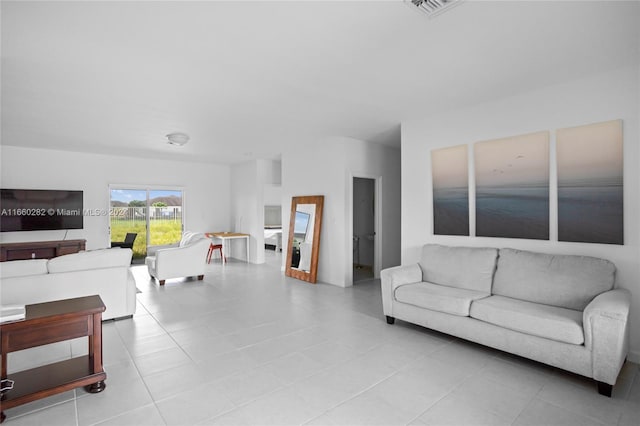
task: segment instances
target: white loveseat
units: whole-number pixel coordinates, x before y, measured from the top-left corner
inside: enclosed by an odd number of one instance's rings
[[[595,379],[600,393],[609,396],[628,353],[630,293],[624,289],[614,289],[616,267],[607,260],[584,256],[554,255],[508,249],[453,247],[429,244],[424,246],[420,263],[386,269],[381,272],[383,311],[391,325],[396,318],[531,359]]]
[[[130,269],[132,250],[124,248],[113,248],[79,252],[50,259],[19,260],[0,263],[0,300],[3,305],[24,305],[97,294],[101,297],[106,307],[102,317],[105,320],[132,316],[136,310],[136,284]]]
[[[149,275],[153,278],[157,279],[160,285],[164,285],[166,279],[186,277],[196,277],[200,280],[204,279],[204,274],[206,267],[206,260],[211,240],[201,233],[185,232],[180,242],[178,247],[174,247],[156,250],[155,256],[148,256],[145,260],[148,269]]]

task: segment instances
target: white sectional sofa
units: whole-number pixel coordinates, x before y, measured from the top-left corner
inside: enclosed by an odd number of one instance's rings
[[[423,247],[420,263],[386,269],[381,272],[383,311],[391,325],[396,318],[531,359],[595,379],[600,393],[609,396],[628,353],[630,294],[627,290],[614,288],[616,267],[607,260],[584,256],[554,255],[508,249],[457,247],[428,244]]]
[[[136,284],[130,269],[132,250],[127,248],[114,248],[79,252],[50,259],[19,260],[0,263],[0,300],[3,305],[24,305],[97,294],[101,297],[106,307],[102,317],[106,320],[132,316],[136,309]]]
[[[19,260],[0,263],[0,302],[4,305],[24,305],[98,294],[104,302],[106,309],[102,316],[103,320],[118,319],[132,316],[136,310],[136,284],[130,269],[132,250],[127,248],[113,248],[79,252],[50,259]],[[11,373],[52,363],[87,353],[88,346],[86,337],[36,347],[8,354],[8,372]]]

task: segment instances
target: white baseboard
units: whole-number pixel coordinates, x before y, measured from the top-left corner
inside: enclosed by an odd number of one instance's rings
[[[631,351],[628,353],[627,360],[629,361],[638,364],[640,364],[640,352],[636,351]]]

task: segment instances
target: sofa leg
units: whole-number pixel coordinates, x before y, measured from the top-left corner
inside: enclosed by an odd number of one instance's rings
[[[386,320],[387,324],[394,324],[395,320],[395,318],[390,316],[386,316]]]
[[[165,284],[165,280],[159,280],[159,283],[161,286]]]
[[[598,393],[602,395],[607,397],[611,397],[612,393],[613,385],[598,381],[597,383],[598,387]]]
[[[199,280],[203,280],[204,276],[205,275],[198,275],[197,278]]]

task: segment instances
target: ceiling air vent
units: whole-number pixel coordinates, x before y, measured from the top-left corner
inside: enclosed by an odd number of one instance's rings
[[[460,3],[460,0],[404,0],[410,2],[420,10],[425,13],[430,17],[433,17],[454,6]]]

